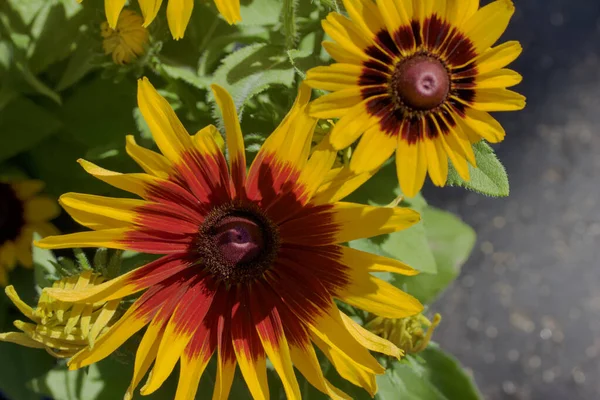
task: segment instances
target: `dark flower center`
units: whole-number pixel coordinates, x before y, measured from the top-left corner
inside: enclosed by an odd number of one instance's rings
[[[433,109],[442,104],[446,99],[450,90],[450,77],[447,69],[441,61],[433,57],[425,55],[415,55],[398,63],[392,77],[392,93],[397,103],[403,106],[416,111],[425,111]]]
[[[264,248],[264,241],[262,229],[256,222],[244,217],[228,216],[220,220],[214,228],[214,238],[218,248],[224,260],[232,264],[248,263],[254,261],[262,252]]]
[[[208,215],[200,228],[199,234],[195,244],[195,250],[204,265],[213,276],[229,284],[243,283],[259,279],[271,266],[279,248],[279,236],[277,226],[271,222],[259,208],[252,204],[229,204],[215,209]]]
[[[24,216],[24,208],[22,202],[17,196],[11,185],[4,183],[0,183],[0,245],[8,241],[14,241],[19,235],[25,223]]]

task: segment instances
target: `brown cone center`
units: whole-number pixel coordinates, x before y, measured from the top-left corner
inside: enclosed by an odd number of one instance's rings
[[[445,66],[438,59],[428,56],[422,55],[418,55],[402,61],[397,65],[392,80],[392,89],[394,93],[401,101],[403,105],[414,110],[424,111],[436,108],[446,100],[450,89],[450,79],[449,74]]]
[[[233,265],[243,264],[251,262],[257,259],[264,249],[264,237],[260,225],[248,218],[237,216],[227,216],[220,220],[214,227],[214,237],[217,247],[223,258],[228,262]]]

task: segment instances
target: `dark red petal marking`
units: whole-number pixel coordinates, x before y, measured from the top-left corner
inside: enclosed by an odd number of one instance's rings
[[[241,163],[239,158],[232,161],[231,175],[232,197],[241,200],[245,200],[247,197],[245,192],[246,172],[246,165]],[[242,151],[246,151],[243,148]]]
[[[369,86],[361,88],[361,93],[362,99],[366,100],[372,97],[380,96],[388,94],[388,90],[387,86]]]
[[[450,33],[448,38],[441,47],[439,51],[442,57],[446,62],[450,68],[455,67],[459,67],[472,61],[477,55],[475,48],[471,40],[455,28],[447,27]]]
[[[181,164],[174,167],[177,171],[179,179],[184,181],[191,192],[197,199],[200,203],[208,204],[212,207],[220,205],[231,200],[231,196],[229,192],[229,175],[226,161],[222,153],[219,150],[214,156],[207,154],[203,155],[197,150],[191,150],[183,154]]]
[[[275,154],[264,153],[259,155],[253,163],[251,167],[246,185],[247,197],[258,204],[269,216],[273,222],[277,223],[283,218],[301,209],[309,200],[303,195],[304,189],[298,182],[301,172],[288,163],[280,163]]]
[[[126,244],[128,249],[140,252],[144,252],[152,254],[168,254],[183,253],[187,251],[189,247],[193,242],[195,235],[187,234],[178,234],[148,229],[144,228],[139,230],[128,231],[125,236],[120,242]]]
[[[437,15],[434,15],[424,21],[425,43],[426,47],[431,51],[436,51],[446,38],[451,31],[452,28],[446,23]]]
[[[232,308],[231,329],[231,335],[234,345],[238,350],[243,352],[245,357],[251,360],[256,360],[265,357],[264,350],[254,324],[250,310],[249,291],[252,290],[250,285],[241,287],[241,285],[230,289],[230,295],[234,296],[235,300]]]
[[[402,125],[401,134],[401,138],[405,141],[410,144],[415,144],[423,139],[423,128],[420,119],[410,118],[405,121]]]
[[[279,295],[273,289],[267,279],[265,282],[256,281],[251,298],[253,310],[253,316],[256,326],[263,317],[271,319],[275,318],[280,320],[287,342],[293,345],[305,344],[309,338],[306,328],[296,314],[289,309],[283,302]],[[269,315],[265,316],[268,311]]]
[[[209,312],[209,313],[205,319],[205,325],[212,327],[217,326],[217,343],[220,355],[224,362],[236,362],[236,356],[233,347],[231,333],[231,311],[233,302],[231,294],[225,287],[221,286],[217,291]]]
[[[146,196],[148,200],[165,204],[184,214],[194,213],[193,214],[201,213],[209,206],[206,204],[200,203],[197,198],[181,185],[186,183],[184,182],[178,182],[176,178],[169,178],[173,181],[161,182],[160,186],[156,185],[149,188]]]
[[[403,26],[396,30],[393,35],[393,39],[396,45],[401,51],[405,52],[410,51],[414,49],[416,45],[415,35],[414,35],[412,26]]]
[[[130,277],[127,279],[126,284],[132,284],[139,290],[141,290],[155,285],[159,285],[181,271],[191,268],[195,261],[196,260],[189,259],[184,255],[177,254],[162,257],[133,271]]]
[[[415,43],[416,48],[420,46],[424,43],[423,42],[421,34],[421,25],[419,21],[413,20],[411,23],[412,33]]]
[[[364,67],[358,81],[358,85],[360,86],[383,85],[387,85],[389,80],[389,75],[376,70],[370,68]]]
[[[164,204],[156,203],[150,203],[135,209],[137,215],[135,223],[150,230],[161,231],[177,234],[186,233],[190,234],[197,232],[199,227],[203,220],[202,214],[194,214],[180,207],[179,208]]]
[[[308,206],[280,225],[280,237],[281,243],[292,243],[310,246],[321,246],[334,242],[340,226],[334,222],[330,204],[315,206]]]
[[[217,285],[213,282],[212,278],[203,273],[197,273],[187,284],[186,290],[171,318],[176,328],[175,333],[189,334],[195,331],[203,322],[209,310],[217,289]]]

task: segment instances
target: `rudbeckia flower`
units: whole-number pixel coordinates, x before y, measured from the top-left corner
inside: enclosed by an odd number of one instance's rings
[[[177,40],[183,38],[186,29],[190,19],[194,5],[194,0],[167,0],[167,18],[169,27],[173,38]],[[214,0],[217,8],[226,21],[230,24],[234,24],[241,21],[240,8],[240,0]],[[143,27],[148,27],[155,18],[162,4],[162,0],[138,0],[144,19]],[[113,29],[117,28],[119,15],[126,2],[125,0],[105,0],[105,11],[109,26]]]
[[[87,305],[62,302],[51,297],[46,293],[42,293],[36,307],[32,308],[20,299],[13,286],[8,286],[5,291],[7,295],[13,303],[31,322],[15,321],[14,325],[23,332],[0,333],[0,341],[11,342],[27,347],[44,349],[50,354],[58,358],[64,358],[71,357],[87,346],[92,346],[97,338],[106,331],[111,324],[120,300],[104,301]],[[101,283],[105,280],[101,275],[90,271],[84,271],[78,275],[58,280],[53,284],[53,288],[70,289],[81,289],[90,288]]]
[[[180,361],[180,374],[175,400],[193,399],[205,366],[214,354],[218,363],[213,399],[227,399],[237,365],[255,399],[269,399],[266,364],[267,357],[279,374],[289,400],[302,398],[293,367],[297,368],[311,384],[334,399],[348,398],[324,379],[313,345],[317,345],[343,377],[373,393],[377,390],[374,375],[385,371],[367,349],[400,357],[399,348],[364,329],[336,307],[335,299],[385,317],[398,318],[416,314],[423,309],[418,300],[370,274],[380,270],[414,276],[415,270],[398,261],[351,249],[340,244],[351,240],[383,234],[407,228],[420,220],[417,212],[404,208],[376,207],[337,201],[342,192],[349,192],[348,184],[340,184],[327,175],[337,155],[326,140],[308,157],[316,121],[305,112],[312,91],[303,85],[290,113],[264,143],[248,172],[242,134],[233,100],[225,90],[213,84],[212,90],[224,118],[229,164],[214,140],[215,126],[209,126],[190,137],[167,102],[145,78],[139,82],[137,103],[163,155],[137,146],[130,136],[127,140],[127,152],[146,172],[125,174],[109,171],[86,161],[79,161],[90,174],[116,187],[138,195],[144,200],[111,198],[80,194],[65,194],[59,201],[74,219],[94,231],[44,238],[38,246],[53,249],[73,247],[104,247],[160,254],[164,257],[93,288],[81,290],[47,290],[50,295],[64,301],[90,303],[118,299],[144,291],[124,315],[91,349],[84,350],[69,361],[70,369],[81,368],[105,358],[141,329],[147,327],[138,347],[132,381],[125,398],[129,398],[153,364],[152,370],[140,393],[147,395],[158,389]]]
[[[101,26],[101,34],[103,38],[103,48],[106,54],[112,54],[113,61],[117,64],[128,64],[144,53],[149,40],[149,35],[147,30],[142,26],[143,20],[141,16],[133,11],[125,9],[121,12],[118,18],[116,29],[110,28],[107,22],[103,22]]]
[[[33,267],[31,244],[33,240],[33,233],[37,232],[43,236],[57,233],[56,228],[47,221],[59,216],[60,210],[56,201],[47,196],[39,195],[44,186],[43,182],[35,180],[7,181],[0,181],[0,286],[6,286],[8,282],[8,272],[14,268],[18,263],[25,267]]]
[[[333,12],[323,22],[323,28],[335,42],[324,42],[324,46],[337,63],[308,70],[306,83],[313,87],[333,92],[314,101],[310,108],[310,115],[321,118],[341,118],[332,131],[331,140],[336,149],[346,148],[362,135],[349,166],[357,173],[378,168],[395,152],[398,179],[403,193],[412,198],[422,189],[427,171],[435,186],[444,186],[447,180],[449,158],[463,180],[470,180],[468,163],[476,167],[472,144],[482,139],[495,143],[502,141],[505,135],[503,128],[488,112],[519,110],[525,106],[525,97],[506,88],[521,82],[520,74],[504,67],[517,58],[522,49],[519,43],[512,41],[491,48],[505,30],[515,9],[511,0],[496,0],[480,9],[478,0],[343,0],[349,18]]]

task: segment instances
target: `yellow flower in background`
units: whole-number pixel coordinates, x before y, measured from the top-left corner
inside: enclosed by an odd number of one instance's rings
[[[322,27],[335,42],[324,42],[324,46],[337,63],[309,70],[306,82],[312,87],[333,92],[315,100],[310,107],[310,115],[321,118],[340,118],[330,136],[335,149],[347,148],[362,135],[350,163],[351,169],[358,173],[379,168],[395,151],[398,179],[403,193],[412,198],[422,189],[427,172],[435,185],[444,186],[447,180],[449,157],[462,179],[470,180],[468,164],[476,166],[472,144],[482,139],[494,143],[502,141],[505,135],[504,128],[487,112],[519,110],[526,106],[524,97],[505,88],[518,84],[521,80],[519,73],[503,68],[517,58],[523,48],[515,40],[491,48],[505,30],[514,12],[514,6],[511,0],[497,0],[479,9],[479,0],[343,0],[350,18],[330,12]]]
[[[101,26],[101,34],[103,38],[103,48],[106,54],[112,54],[112,58],[115,63],[121,65],[130,63],[145,52],[149,39],[149,34],[146,28],[142,26],[143,20],[140,15],[131,10],[126,9],[121,12],[115,28],[111,28],[107,22],[103,22]]]
[[[441,321],[441,314],[435,314],[432,322],[422,314],[417,315],[398,319],[391,319],[374,316],[364,325],[366,329],[383,338],[393,343],[406,354],[414,354],[423,351],[428,345],[435,330]]]
[[[375,375],[385,371],[368,350],[400,357],[399,348],[361,327],[338,308],[335,299],[384,317],[401,318],[419,313],[423,309],[418,300],[371,274],[377,270],[413,276],[418,272],[399,261],[345,247],[344,242],[403,230],[420,221],[418,213],[407,208],[377,207],[339,201],[361,184],[362,176],[338,182],[334,176],[344,175],[343,169],[329,174],[336,155],[326,137],[309,156],[316,120],[305,113],[312,91],[302,84],[296,101],[277,129],[267,138],[247,171],[245,147],[235,103],[223,87],[211,86],[224,121],[229,161],[214,140],[215,126],[209,126],[190,136],[169,104],[144,77],[138,84],[138,105],[162,154],[138,146],[131,136],[127,138],[126,151],[146,173],[120,174],[80,159],[81,165],[93,176],[143,199],[114,198],[74,193],[63,194],[60,201],[68,214],[91,231],[45,238],[36,244],[42,248],[103,247],[160,254],[161,258],[93,288],[69,290],[51,289],[46,291],[57,299],[85,304],[121,299],[136,293],[142,293],[115,325],[90,348],[79,353],[68,362],[71,369],[78,369],[102,360],[142,329],[146,329],[137,351],[132,380],[125,398],[129,399],[147,374],[148,378],[140,393],[147,396],[160,388],[179,362],[180,372],[175,400],[194,400],[203,371],[214,354],[217,366],[214,398],[227,399],[238,366],[254,399],[268,399],[267,358],[280,377],[288,399],[302,399],[294,367],[317,389],[334,399],[348,398],[325,379],[315,349],[319,348],[342,377],[374,394],[377,390]]]
[[[190,19],[194,5],[194,0],[168,0],[167,7],[167,18],[169,27],[173,38],[177,40],[183,38],[186,29]],[[214,0],[219,11],[226,21],[230,24],[234,24],[241,21],[240,6],[240,0]],[[105,0],[105,11],[108,22],[110,28],[116,29],[118,24],[119,16],[125,4],[126,0]],[[155,18],[162,4],[162,0],[138,0],[139,5],[144,18],[143,26],[148,27]]]
[[[44,187],[44,183],[36,180],[24,180],[20,181],[0,181],[0,286],[6,286],[8,282],[8,272],[19,263],[25,267],[32,267],[32,245],[34,231],[43,236],[54,235],[58,233],[55,227],[47,221],[60,215],[60,210],[56,201],[47,196],[38,194]]]
[[[14,325],[23,332],[0,333],[0,341],[15,343],[27,347],[44,349],[52,355],[58,358],[72,357],[81,350],[89,346],[93,346],[97,338],[101,336],[110,326],[120,301],[114,300],[107,302],[103,301],[87,305],[62,302],[51,297],[43,292],[35,308],[30,307],[20,299],[13,286],[8,286],[5,290],[6,294],[20,311],[34,323],[15,320]],[[89,289],[101,284],[105,280],[102,276],[91,271],[85,271],[78,275],[62,279],[54,283],[52,287],[59,289]]]

